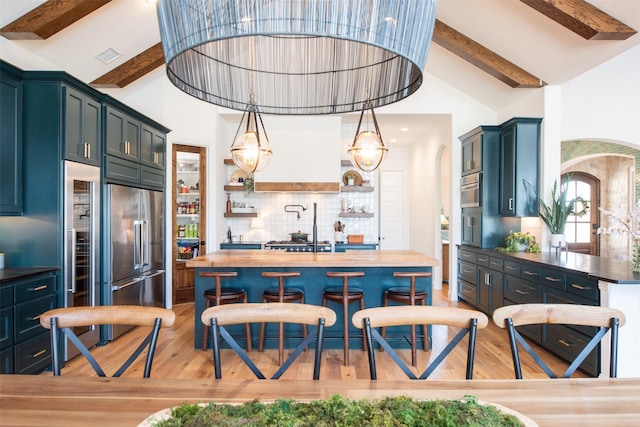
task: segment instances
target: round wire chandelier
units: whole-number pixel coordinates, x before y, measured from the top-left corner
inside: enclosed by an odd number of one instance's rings
[[[362,110],[364,103],[373,108],[399,101],[415,92],[420,86],[435,22],[436,0],[160,0],[157,7],[161,37],[169,79],[179,89],[206,102],[236,110],[255,108],[264,114],[298,115],[336,114]],[[367,75],[370,80],[370,87],[364,87]],[[252,93],[255,104],[250,103]]]

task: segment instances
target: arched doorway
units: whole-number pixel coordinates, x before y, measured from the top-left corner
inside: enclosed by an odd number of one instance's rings
[[[599,226],[600,186],[600,180],[594,176],[584,172],[574,172],[562,174],[562,183],[566,182],[568,199],[572,199],[576,198],[581,201],[576,203],[575,211],[580,214],[568,216],[565,231],[569,251],[592,255],[599,256],[600,252],[599,236],[596,231]]]

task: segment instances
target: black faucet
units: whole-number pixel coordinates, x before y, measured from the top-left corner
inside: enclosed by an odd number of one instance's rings
[[[317,203],[314,202],[313,207],[314,211],[313,220],[313,252],[317,254]]]

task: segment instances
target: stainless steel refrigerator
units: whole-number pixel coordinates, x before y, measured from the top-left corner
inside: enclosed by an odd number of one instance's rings
[[[105,217],[108,221],[105,225],[106,248],[105,255],[103,296],[105,305],[118,305],[165,306],[164,296],[165,282],[164,255],[164,196],[162,192],[109,184],[106,191]],[[106,329],[106,340],[112,340],[132,327],[115,326]]]

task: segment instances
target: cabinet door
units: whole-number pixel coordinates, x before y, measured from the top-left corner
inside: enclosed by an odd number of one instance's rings
[[[0,80],[0,199],[0,215],[18,215],[22,213],[22,90],[22,82],[2,73]]]
[[[462,211],[462,244],[465,244],[479,247],[481,240],[481,216],[480,212],[466,212]]]
[[[515,118],[502,125],[501,149],[500,192],[500,212],[501,216],[533,217],[538,216],[538,210],[536,192],[538,192],[539,172],[540,123],[542,119],[534,118]]]
[[[503,296],[504,298],[503,277],[503,273],[483,267],[478,267],[478,299],[477,304],[478,308],[490,316],[495,309],[504,305]]]
[[[100,114],[101,108],[99,102],[69,87],[65,87],[66,94],[65,99],[65,159],[72,160],[93,165],[99,166],[100,158],[100,142],[101,120]]]
[[[462,175],[478,172],[482,170],[482,134],[477,134],[464,141],[462,144]]]
[[[140,150],[140,155],[141,163],[156,168],[164,169],[165,165],[165,143],[166,137],[164,133],[146,125],[142,125],[141,129]]]
[[[500,152],[501,169],[500,170],[500,214],[503,216],[515,216],[514,203],[515,168],[516,140],[516,128],[513,126],[503,130],[502,134]]]
[[[110,106],[106,106],[106,153],[132,160],[139,161],[140,137],[140,122],[136,120],[124,113]]]

